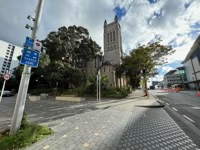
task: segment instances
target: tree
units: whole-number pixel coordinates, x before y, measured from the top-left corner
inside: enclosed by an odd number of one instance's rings
[[[44,76],[46,73],[46,67],[50,64],[50,60],[48,55],[43,53],[40,54],[39,64],[37,68],[32,68],[31,72],[31,76],[29,86],[31,88],[35,88],[38,84],[36,80],[42,76]],[[24,65],[19,65],[15,70],[13,73],[14,74],[14,78],[18,81],[16,82],[20,82],[22,73],[23,71]],[[45,78],[41,78],[40,81],[41,82],[46,82],[42,80],[45,80]],[[22,59],[21,58],[21,56],[18,56],[18,60]]]
[[[127,56],[122,59],[122,63],[123,62],[121,66],[123,68],[130,80],[130,84],[131,84],[133,88],[136,88],[139,84],[141,76],[141,70],[145,69],[145,76],[149,76],[153,74],[155,74],[156,70],[155,67],[158,66],[162,65],[166,63],[167,63],[165,57],[172,54],[175,52],[172,48],[171,46],[163,45],[159,42],[161,42],[160,38],[158,41],[151,43],[149,42],[148,44],[144,45],[139,45],[129,53],[131,54]]]
[[[78,27],[74,26],[69,26],[68,28],[64,27],[59,28],[58,31],[50,32],[45,40],[41,41],[46,49],[46,53],[50,56],[51,61],[61,60],[63,57],[71,66],[82,67],[80,64],[84,64],[88,61],[94,58],[96,52],[100,51],[100,46],[94,41],[89,37],[89,33],[87,29],[82,27]]]

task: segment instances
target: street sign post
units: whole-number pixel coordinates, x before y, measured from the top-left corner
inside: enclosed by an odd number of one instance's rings
[[[31,50],[24,48],[21,61],[22,64],[25,64],[21,79],[17,97],[14,111],[11,124],[10,133],[8,134],[12,135],[16,133],[19,129],[20,127],[23,114],[24,110],[25,104],[28,88],[29,83],[30,79],[31,71],[31,67],[29,66],[38,66],[39,54],[39,52]],[[44,1],[46,0],[39,0],[38,3],[34,20],[33,29],[31,36],[31,38],[35,40],[37,36],[38,28],[39,30],[39,25],[41,18],[43,6],[44,6]],[[29,52],[28,54],[28,58],[27,56],[26,59],[24,58],[27,51]],[[29,62],[31,62],[31,64],[26,64]],[[33,44],[29,44],[30,46]],[[30,56],[32,56],[33,53],[33,57]],[[33,62],[31,61],[33,60],[34,60]],[[29,58],[30,58],[30,60],[28,59]],[[32,49],[31,47],[30,49]],[[34,57],[36,58],[33,58]],[[38,65],[35,65],[36,64]]]
[[[0,102],[1,102],[4,91],[5,86],[6,82],[6,81],[10,79],[10,74],[6,73],[6,75],[5,73],[3,77],[4,81],[3,86],[1,91]]]
[[[3,77],[4,79],[5,80],[9,80],[10,79],[10,75],[11,74],[7,73],[6,74],[5,73]]]
[[[26,65],[32,67],[36,67],[34,68],[38,67],[40,52],[32,50],[25,48],[23,50],[22,56],[20,62],[21,64]]]

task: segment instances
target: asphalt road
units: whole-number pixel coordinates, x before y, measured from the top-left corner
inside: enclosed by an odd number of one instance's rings
[[[197,91],[182,91],[177,93],[173,92],[169,92],[160,90],[151,90],[149,92],[158,97],[165,106],[165,109],[170,115],[182,128],[184,130],[193,137],[193,139],[197,138],[200,139],[200,98],[197,94]],[[198,136],[194,135],[195,132],[196,134],[197,132]]]

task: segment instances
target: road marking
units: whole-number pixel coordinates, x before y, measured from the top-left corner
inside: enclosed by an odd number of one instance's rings
[[[185,115],[182,116],[184,117],[190,121],[190,122],[194,122],[194,121]]]
[[[172,107],[172,109],[175,109],[173,110],[178,111],[176,108]]]
[[[168,103],[165,104],[170,105]]]

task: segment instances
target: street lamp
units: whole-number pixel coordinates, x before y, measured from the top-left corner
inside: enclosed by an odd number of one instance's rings
[[[102,52],[97,52],[95,56],[96,59],[97,57],[97,102],[100,102],[101,90],[100,91],[101,87],[101,82],[100,67],[100,61],[102,61]],[[95,61],[96,63],[96,60]]]

